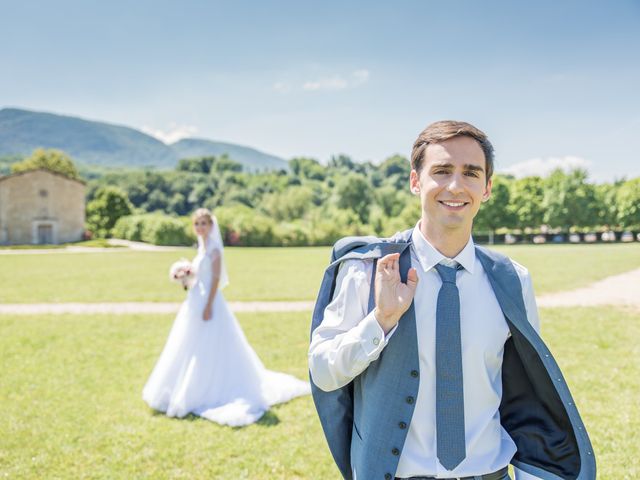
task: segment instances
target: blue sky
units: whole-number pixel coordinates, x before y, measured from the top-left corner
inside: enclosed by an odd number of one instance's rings
[[[640,0],[588,1],[399,1],[395,2],[205,1],[10,1],[0,0],[0,107],[11,106],[74,115],[142,128],[169,141],[187,135],[245,144],[285,158],[301,155],[327,160],[331,154],[344,153],[358,160],[381,160],[395,152],[408,156],[415,136],[430,122],[448,118],[470,121],[486,132],[494,143],[498,170],[519,174],[541,172],[553,165],[586,166],[595,180],[640,176]]]

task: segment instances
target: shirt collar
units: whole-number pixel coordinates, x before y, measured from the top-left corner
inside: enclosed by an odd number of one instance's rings
[[[415,227],[412,233],[412,242],[414,250],[422,268],[425,272],[430,270],[437,264],[448,258],[441,253],[434,247],[430,243],[424,236],[420,230],[420,222],[418,222]],[[455,260],[468,272],[473,275],[475,262],[475,249],[472,236],[467,243],[461,252],[457,256],[450,260]]]

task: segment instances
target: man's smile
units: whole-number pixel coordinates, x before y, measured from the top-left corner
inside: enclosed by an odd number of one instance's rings
[[[443,205],[449,209],[459,210],[465,207],[469,202],[460,201],[438,200],[438,204],[439,202],[442,206]]]

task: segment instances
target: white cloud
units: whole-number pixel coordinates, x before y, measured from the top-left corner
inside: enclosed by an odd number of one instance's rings
[[[170,144],[178,141],[184,138],[193,137],[199,130],[197,127],[189,125],[179,125],[172,122],[169,126],[167,130],[156,129],[148,126],[142,126],[141,131],[151,136],[152,136],[166,144]]]
[[[532,176],[537,176],[544,177],[551,173],[555,169],[560,168],[565,171],[569,171],[578,168],[583,169],[587,169],[591,166],[591,162],[581,157],[573,156],[566,156],[562,157],[533,158],[525,161],[519,162],[508,167],[500,170],[501,173],[513,175],[517,178]]]
[[[347,76],[339,75],[335,75],[305,82],[302,87],[304,91],[335,90],[341,90],[358,87],[366,83],[369,79],[370,74],[368,70],[360,69],[353,72]]]
[[[279,81],[274,84],[273,87],[274,90],[280,93],[287,93],[291,90],[291,86],[288,83]]]
[[[354,86],[358,86],[363,84],[367,82],[371,73],[367,70],[362,69],[360,70],[354,71],[351,76],[352,78],[352,85]]]

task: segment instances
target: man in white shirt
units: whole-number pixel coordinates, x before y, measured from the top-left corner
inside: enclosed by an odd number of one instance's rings
[[[392,361],[383,357],[400,324],[416,317],[410,334],[417,342],[418,365],[409,374],[418,381],[417,394],[405,397],[411,408],[410,421],[393,419],[394,412],[380,412],[378,419],[354,420],[350,457],[359,456],[359,442],[366,442],[367,430],[376,431],[392,428],[380,424],[387,422],[403,432],[404,443],[387,450],[395,460],[387,463],[385,479],[462,478],[493,480],[509,479],[506,468],[519,448],[501,423],[500,409],[503,398],[503,359],[505,344],[511,337],[511,328],[503,311],[504,295],[497,299],[494,286],[478,256],[471,236],[474,216],[491,194],[493,166],[493,147],[483,132],[464,122],[443,121],[430,125],[418,137],[412,150],[410,191],[421,198],[422,215],[410,235],[410,263],[405,282],[401,281],[400,252],[386,255],[376,261],[359,259],[345,260],[338,271],[332,300],[325,308],[319,325],[313,330],[309,354],[310,375],[315,386],[326,393],[343,389],[358,378],[354,410],[357,418],[360,402],[372,402],[372,395],[386,395],[376,382],[377,372],[367,370],[373,364]],[[517,275],[526,317],[534,331],[539,331],[539,321],[531,280],[527,270],[515,262],[510,262]],[[548,476],[535,465],[527,472],[516,470],[517,478],[563,478],[559,476]],[[375,308],[371,309],[370,292],[375,267]],[[358,476],[357,468],[351,464],[351,478],[371,479]],[[331,433],[323,423],[330,444]],[[387,391],[390,398],[397,392]],[[363,371],[371,377],[363,379]]]

